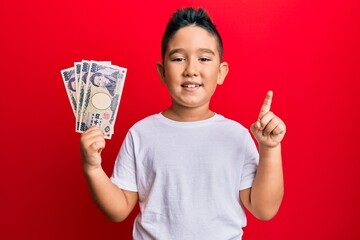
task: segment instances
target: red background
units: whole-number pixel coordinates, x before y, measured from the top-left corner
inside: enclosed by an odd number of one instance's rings
[[[283,204],[277,216],[269,222],[261,222],[250,216],[243,239],[360,239],[359,220],[360,209],[359,178],[360,157],[359,150],[359,62],[360,25],[358,1],[248,0],[166,1],[162,2],[150,1],[64,1],[1,1],[1,79],[4,83],[1,89],[1,163],[0,234],[2,239],[131,239],[132,224],[136,211],[123,223],[111,223],[102,215],[91,200],[82,171],[79,150],[79,134],[74,132],[74,118],[59,70],[72,66],[74,61],[85,59],[111,60],[114,64],[128,68],[128,72],[113,139],[109,141],[103,154],[105,171],[111,175],[114,160],[127,130],[133,124],[144,117],[161,111],[169,105],[170,101],[165,87],[161,84],[154,65],[160,59],[160,43],[164,28],[172,12],[183,6],[203,6],[208,10],[223,37],[224,45],[224,60],[229,63],[230,71],[224,85],[219,87],[212,101],[212,109],[247,126],[255,121],[266,91],[272,89],[274,93],[272,109],[287,123],[288,131],[283,143],[285,194]]]

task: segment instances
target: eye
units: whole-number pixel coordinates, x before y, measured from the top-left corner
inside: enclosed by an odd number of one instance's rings
[[[203,58],[199,58],[199,60],[204,62],[209,61],[211,61],[211,59],[206,57],[201,57]]]
[[[176,57],[172,59],[171,60],[171,61],[176,62],[180,62],[185,60],[185,58],[183,57]]]

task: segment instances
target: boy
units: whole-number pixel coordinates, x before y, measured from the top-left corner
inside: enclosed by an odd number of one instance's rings
[[[222,84],[228,72],[228,64],[222,61],[222,43],[221,38],[206,12],[202,9],[184,8],[174,13],[167,26],[162,42],[162,62],[157,63],[157,69],[172,98],[172,105],[161,113],[150,116],[135,124],[129,131],[119,152],[111,179],[105,174],[101,167],[101,152],[105,146],[103,134],[99,128],[93,126],[81,136],[81,147],[83,159],[83,167],[93,199],[105,215],[113,221],[123,221],[139,201],[140,211],[134,223],[133,239],[208,239],[240,239],[243,233],[242,229],[246,224],[246,218],[243,207],[247,208],[256,217],[263,220],[269,220],[278,212],[283,196],[283,179],[280,143],[285,133],[285,123],[270,111],[272,92],[268,92],[260,111],[258,120],[251,126],[251,130],[258,142],[259,154],[247,129],[238,123],[213,112],[209,108],[210,100],[218,84]]]

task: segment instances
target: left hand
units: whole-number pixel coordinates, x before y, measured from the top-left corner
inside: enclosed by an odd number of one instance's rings
[[[251,130],[254,136],[258,140],[259,145],[270,148],[273,148],[278,146],[282,140],[284,136],[286,131],[286,127],[283,121],[277,116],[272,112],[270,110],[272,100],[273,92],[269,90],[266,95],[265,99],[260,111],[259,116],[257,121],[251,125]]]

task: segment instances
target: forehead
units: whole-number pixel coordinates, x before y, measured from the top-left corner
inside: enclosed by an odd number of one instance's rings
[[[206,30],[200,27],[193,25],[192,25],[179,29],[169,41],[167,48],[167,54],[173,49],[183,49],[186,51],[191,51],[201,49],[209,49],[218,54],[217,42],[215,36],[210,33]]]

